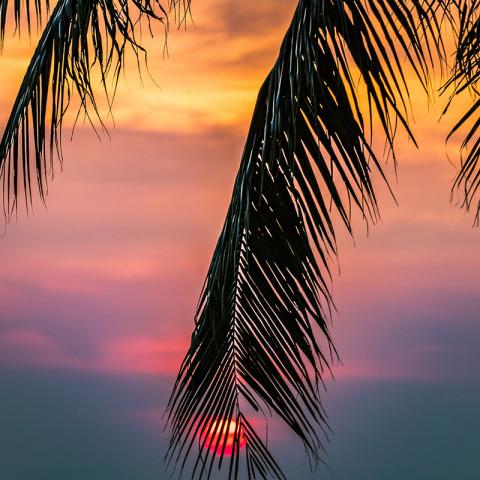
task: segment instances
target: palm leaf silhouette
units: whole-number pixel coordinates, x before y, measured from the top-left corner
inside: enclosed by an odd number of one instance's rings
[[[451,130],[449,138],[462,129],[466,129],[466,134],[462,143],[462,159],[460,171],[454,182],[453,189],[461,191],[464,199],[462,204],[468,211],[476,202],[476,209],[475,224],[480,222],[480,200],[479,196],[480,180],[480,165],[479,161],[480,155],[480,99],[478,87],[480,76],[480,19],[479,10],[480,2],[476,0],[460,0],[456,5],[459,14],[455,17],[458,41],[453,72],[443,88],[443,93],[453,87],[453,92],[446,109],[447,110],[456,97],[466,91],[470,91],[474,97],[473,103],[470,107],[461,117]]]
[[[147,53],[137,40],[136,32],[143,18],[165,22],[167,11],[158,0],[59,0],[51,14],[28,67],[0,142],[0,178],[3,183],[3,206],[7,219],[17,206],[18,193],[23,190],[28,207],[32,201],[32,185],[37,184],[40,196],[43,201],[47,190],[48,175],[53,173],[54,154],[58,153],[61,161],[61,134],[62,120],[74,93],[78,97],[80,108],[89,120],[91,115],[98,115],[91,71],[96,68],[101,84],[110,104],[114,95],[118,77],[122,69],[126,49],[130,48],[136,56]],[[188,0],[169,0],[168,7],[181,15],[181,8],[188,9]],[[2,0],[0,11],[0,32],[3,38],[8,0]],[[19,22],[20,2],[14,1],[15,17]],[[41,0],[36,0],[37,11],[40,11]],[[30,17],[27,9],[28,22],[30,26]]]
[[[170,445],[165,460],[184,471],[189,457],[193,457],[192,477],[209,478],[216,463],[221,469],[228,440],[220,429],[233,433],[228,471],[229,478],[238,478],[240,446],[244,441],[247,478],[266,477],[284,478],[283,472],[245,412],[273,411],[301,439],[313,466],[322,460],[323,438],[318,429],[328,432],[326,416],[321,404],[320,385],[336,354],[327,324],[332,302],[329,287],[330,257],[337,255],[333,214],[351,231],[351,210],[354,205],[368,221],[377,219],[378,211],[371,176],[373,169],[383,175],[380,163],[369,145],[373,115],[378,118],[389,148],[392,152],[397,122],[409,132],[403,68],[405,57],[426,89],[432,51],[437,52],[438,42],[425,48],[423,40],[432,37],[432,11],[419,2],[363,0],[325,1],[300,0],[272,71],[260,89],[225,224],[216,247],[199,303],[191,346],[183,362],[169,403]],[[361,108],[355,76],[360,76],[367,93],[368,107]],[[318,332],[324,347],[320,347]]]
[[[23,18],[26,22],[28,31],[30,33],[33,20],[32,16],[35,16],[37,27],[40,27],[44,14],[48,13],[50,7],[49,0],[34,0],[33,3],[34,10],[32,13],[32,5],[29,1],[25,2],[21,2],[17,0],[14,0],[13,5],[13,13],[16,31],[21,34],[21,21]],[[0,47],[4,46],[3,45],[8,13],[10,7],[9,0],[0,0]]]

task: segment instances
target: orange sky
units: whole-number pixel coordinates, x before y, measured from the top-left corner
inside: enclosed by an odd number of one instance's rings
[[[233,2],[226,0],[203,0],[192,4],[192,17],[185,28],[176,29],[172,21],[169,36],[167,57],[164,50],[163,26],[154,27],[155,37],[144,34],[142,42],[148,52],[151,77],[143,68],[143,85],[140,81],[132,55],[128,57],[125,77],[120,82],[114,110],[116,127],[140,130],[197,133],[213,127],[234,128],[244,132],[248,124],[259,86],[272,66],[296,4],[293,0],[276,0]],[[2,73],[0,81],[0,123],[4,124],[38,36],[33,34],[30,42],[24,35],[20,41],[11,26],[7,33],[2,56]],[[428,105],[419,85],[409,71],[411,97],[416,119],[415,131],[425,139],[422,143],[429,143],[424,135],[431,135],[443,140],[459,110],[446,118],[439,129],[434,121],[439,118],[445,101],[440,101],[435,105]],[[465,105],[463,101],[458,104],[458,108]],[[441,86],[437,77],[436,86]]]
[[[223,0],[208,0],[195,3],[192,10],[193,18],[180,32],[171,24],[168,45],[168,57],[164,56],[162,26],[155,27],[155,38],[143,35],[143,44],[149,52],[150,72],[160,88],[148,77],[147,70],[143,71],[144,85],[140,82],[131,56],[126,70],[128,75],[120,82],[114,114],[117,126],[145,130],[162,131],[199,132],[210,127],[246,127],[259,86],[274,61],[282,38],[294,9],[294,2],[285,0],[265,1],[259,5],[252,2],[233,3]],[[29,47],[28,40],[13,38],[11,30],[3,52],[0,103],[1,107],[0,121],[4,124],[8,110],[34,47],[34,39]]]

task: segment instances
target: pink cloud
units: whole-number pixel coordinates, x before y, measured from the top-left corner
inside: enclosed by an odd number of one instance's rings
[[[139,338],[135,339],[130,338],[110,341],[105,342],[101,349],[101,354],[93,358],[80,358],[66,352],[58,342],[46,335],[33,330],[25,330],[17,329],[0,334],[0,363],[18,365],[25,365],[43,368],[58,368],[75,369],[110,374],[155,374],[159,375],[174,374],[177,370],[187,348],[185,340],[160,340]]]
[[[143,339],[139,339],[124,339],[107,343],[105,347],[101,364],[101,369],[108,372],[129,373],[164,374],[175,374],[188,347],[186,339],[178,340],[165,340],[167,341]]]
[[[68,364],[71,366],[70,359],[67,358],[56,343],[46,335],[33,330],[28,330],[19,329],[6,332],[0,335],[0,363],[20,365],[31,365],[43,367],[47,366]]]
[[[108,374],[129,374],[172,375],[176,374],[188,346],[188,338],[175,339],[141,338],[123,338],[105,341],[100,347],[100,354],[89,358],[75,356],[65,351],[60,343],[48,336],[35,330],[17,329],[0,334],[0,363],[48,368],[73,369]],[[402,362],[401,358],[391,358],[390,361],[358,360],[333,367],[332,371],[334,379],[361,380],[378,380],[411,379],[434,381],[439,378],[428,368],[413,368],[411,363]],[[327,372],[324,377],[329,381]],[[147,412],[150,419],[152,412]],[[431,351],[432,346],[426,350]]]

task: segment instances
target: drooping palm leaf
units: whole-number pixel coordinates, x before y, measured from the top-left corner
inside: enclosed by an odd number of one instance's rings
[[[472,105],[461,117],[451,130],[449,138],[461,130],[466,129],[466,134],[462,142],[461,169],[454,182],[453,191],[458,190],[462,192],[463,196],[462,205],[468,210],[476,203],[476,215],[475,220],[478,225],[480,218],[480,199],[479,195],[480,183],[480,93],[478,89],[480,78],[480,2],[476,0],[459,0],[457,6],[458,10],[457,29],[458,43],[455,56],[455,61],[452,75],[443,88],[443,93],[453,89],[447,109],[449,108],[457,96],[467,91],[473,95]]]
[[[22,83],[0,143],[0,179],[3,183],[3,204],[5,213],[8,218],[16,207],[19,192],[24,191],[28,207],[32,200],[32,187],[36,182],[41,198],[45,197],[48,176],[53,172],[53,161],[55,151],[60,155],[62,118],[73,96],[77,95],[80,107],[89,116],[98,114],[92,83],[92,72],[96,72],[110,103],[114,94],[118,77],[121,71],[127,46],[131,48],[134,54],[145,53],[138,41],[136,33],[142,18],[165,22],[167,11],[158,0],[59,0],[54,9],[39,41]],[[170,9],[188,8],[188,0],[169,0],[168,5]],[[106,81],[108,77],[113,85]],[[109,85],[113,91],[108,92]]]
[[[322,408],[319,387],[336,354],[327,324],[332,302],[329,287],[330,257],[337,254],[333,218],[337,215],[350,230],[350,208],[353,203],[366,218],[376,219],[377,207],[371,176],[372,168],[384,175],[370,144],[372,116],[377,117],[389,148],[393,148],[397,121],[407,129],[404,63],[411,65],[426,88],[431,50],[422,47],[422,39],[432,34],[427,20],[432,14],[419,2],[399,2],[395,0],[300,0],[275,64],[259,93],[225,224],[217,244],[200,299],[191,346],[183,362],[169,404],[170,446],[165,460],[183,471],[192,457],[192,477],[208,478],[216,465],[221,468],[228,448],[230,457],[228,471],[229,478],[238,478],[240,456],[245,453],[247,478],[266,477],[284,478],[281,470],[247,412],[269,410],[278,416],[302,441],[313,465],[322,459],[323,437],[318,431],[326,428],[326,416]],[[356,75],[361,78],[369,103],[361,106]]]
[[[13,5],[7,0],[0,0],[0,49],[3,45],[9,9],[13,9],[13,15],[16,29],[20,34],[22,20],[25,21],[28,31],[30,32],[33,18],[34,15],[36,22],[38,28],[41,24],[43,16],[49,11],[50,7],[49,0],[34,0],[33,3],[34,10],[32,13],[32,5],[30,1],[13,0]]]

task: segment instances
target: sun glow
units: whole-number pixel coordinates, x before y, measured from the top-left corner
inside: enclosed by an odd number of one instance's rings
[[[235,420],[223,420],[213,421],[205,436],[205,446],[212,452],[218,455],[231,455],[238,442],[238,448],[245,446],[246,440],[242,428],[238,426]]]

